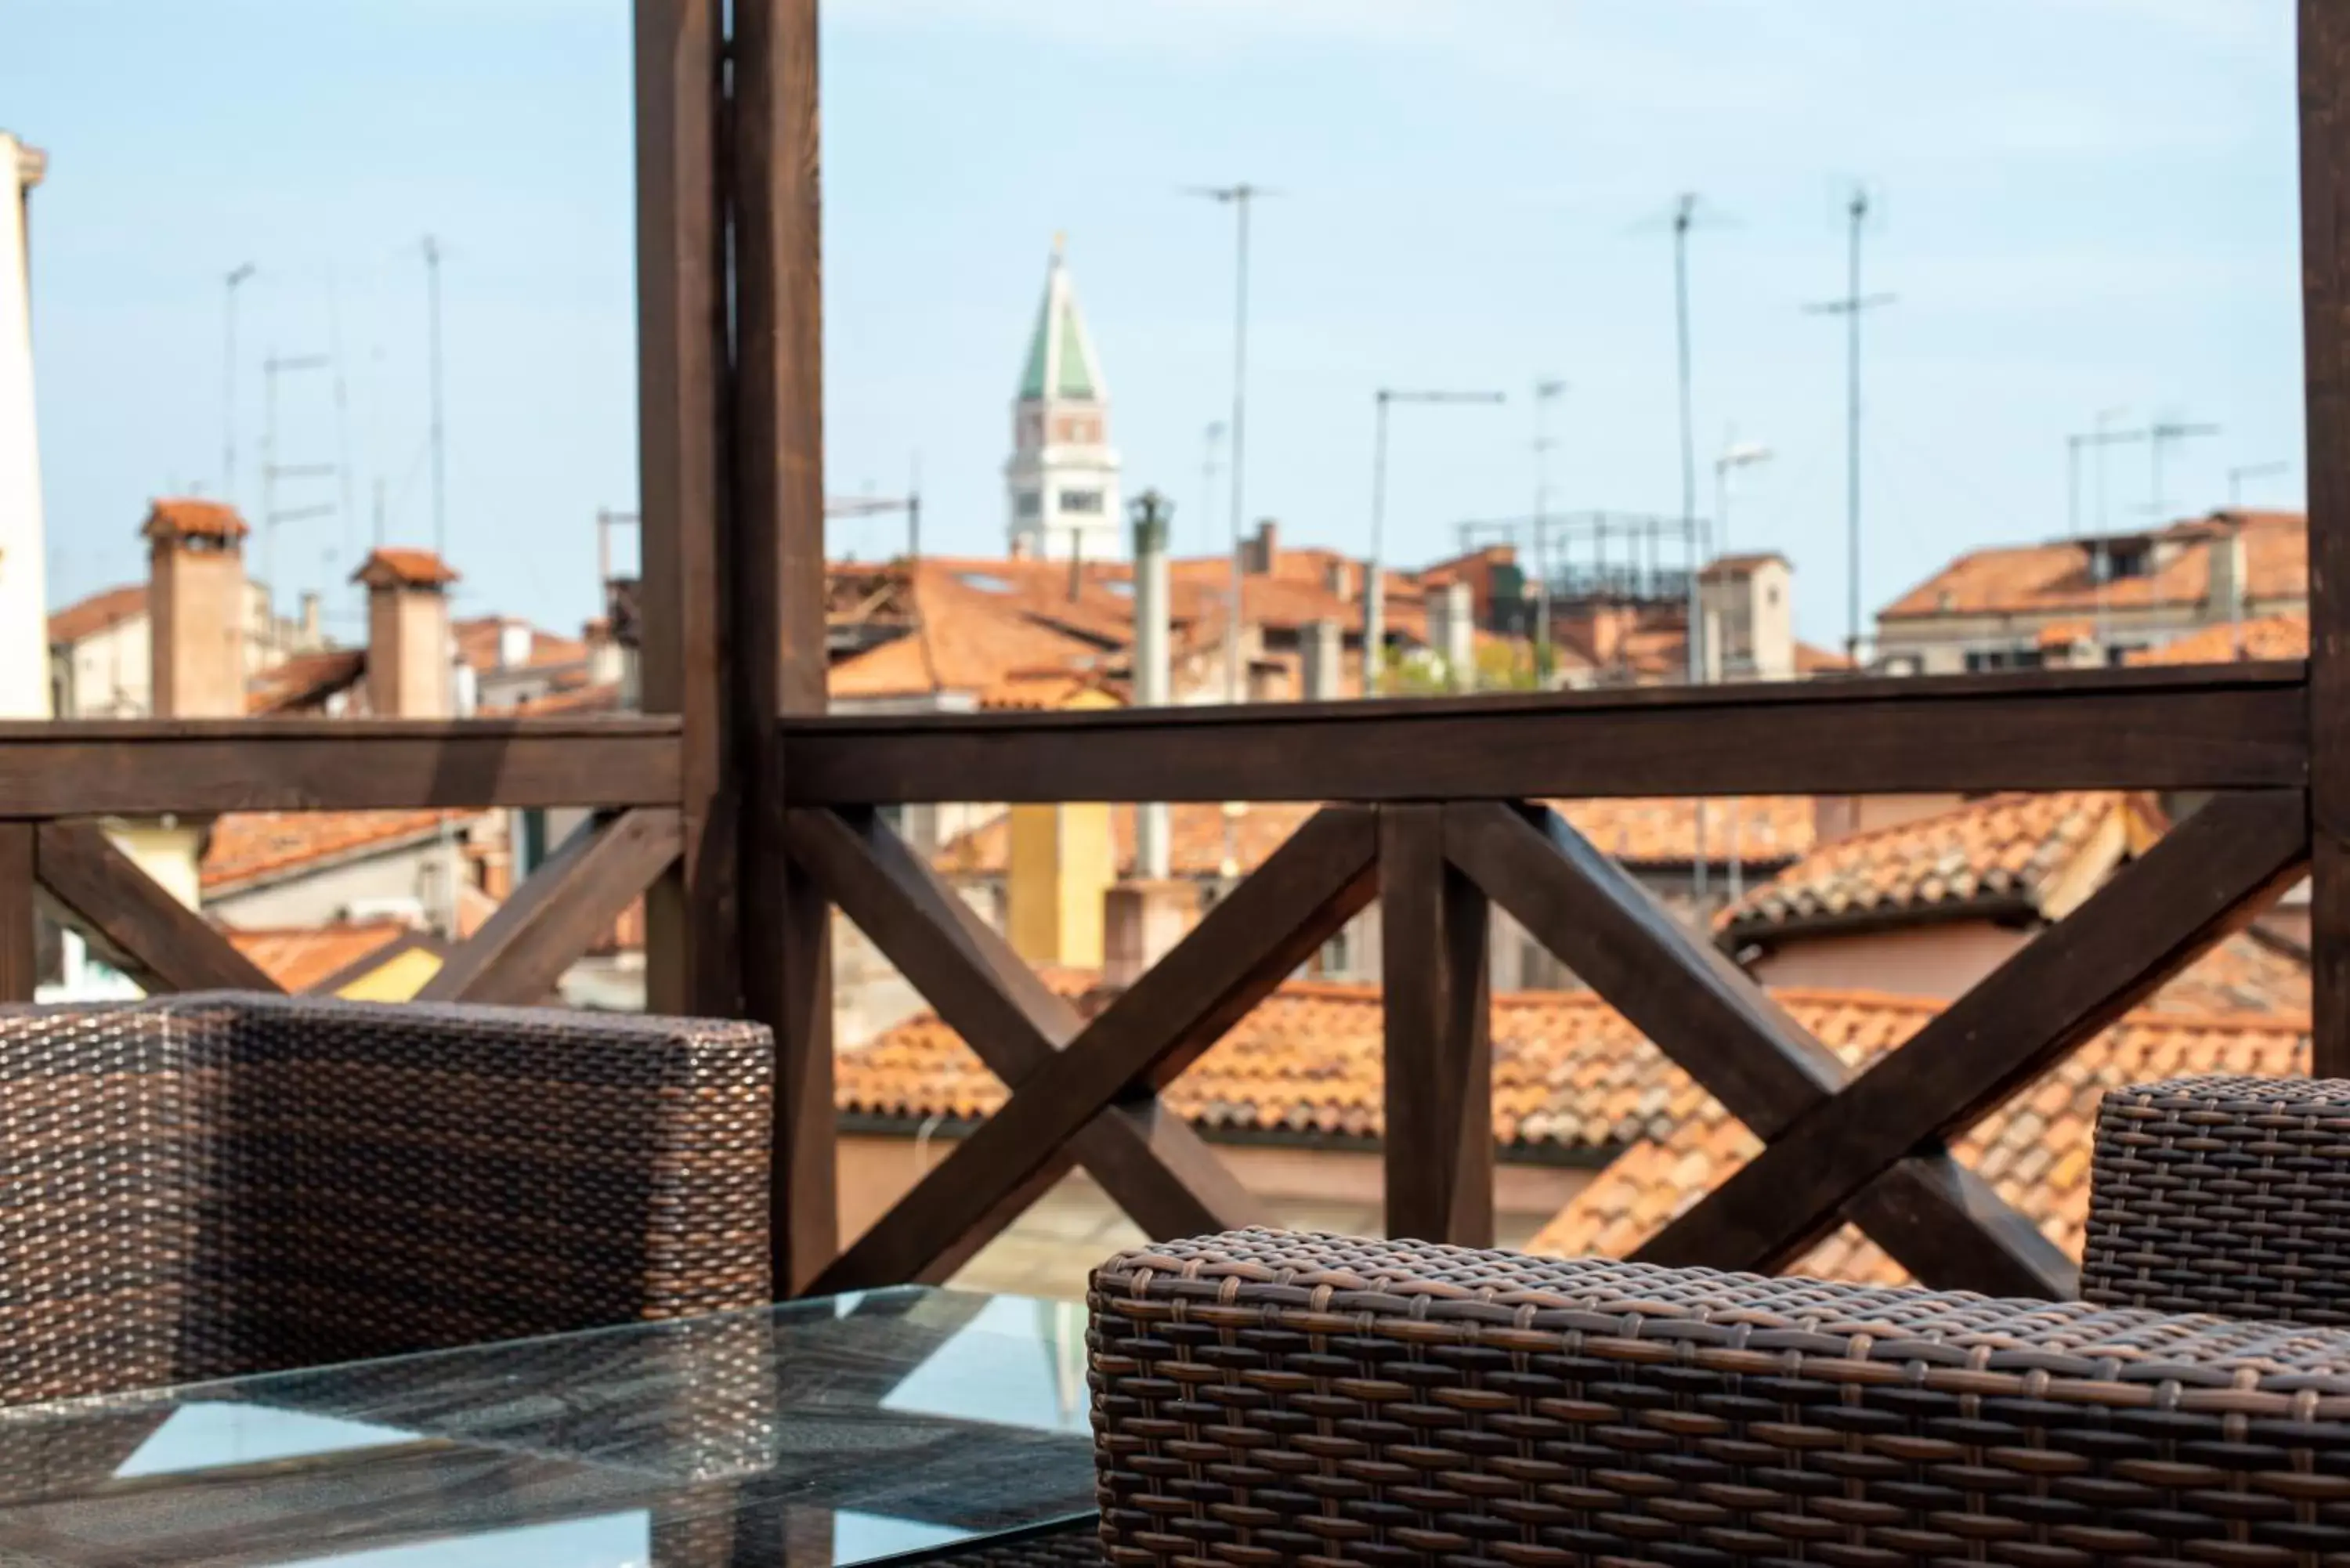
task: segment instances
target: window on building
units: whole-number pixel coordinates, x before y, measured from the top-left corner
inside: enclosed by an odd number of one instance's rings
[[[2042,649],[2002,649],[1969,650],[1963,658],[1967,672],[1982,672],[2042,667],[2043,660]]]
[[[1059,510],[1066,514],[1099,514],[1103,509],[1103,493],[1097,490],[1063,490],[1058,495]]]

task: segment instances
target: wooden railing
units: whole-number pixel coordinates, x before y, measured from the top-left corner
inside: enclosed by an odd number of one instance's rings
[[[530,998],[639,890],[649,891],[650,1004],[764,1022],[778,1036],[775,1227],[778,1279],[794,1291],[943,1276],[1076,1165],[1156,1236],[1241,1222],[1258,1209],[1158,1093],[1373,897],[1384,903],[1388,1221],[1396,1232],[1482,1241],[1493,1223],[1483,940],[1491,905],[1503,908],[1766,1142],[1765,1152],[1649,1243],[1645,1256],[1733,1267],[1778,1267],[1843,1216],[1929,1282],[2065,1293],[2072,1266],[1949,1153],[1950,1142],[2307,870],[2311,873],[2317,1070],[2350,1076],[2350,0],[2302,0],[2304,252],[2311,483],[2309,663],[1821,683],[1780,687],[1105,713],[866,719],[826,717],[815,0],[733,0],[728,39],[718,0],[638,0],[639,374],[646,719],[602,723],[151,723],[0,727],[0,998],[29,992],[36,882],[166,987],[256,983],[251,965],[111,848],[90,817],[263,808],[587,805],[608,808],[448,961],[433,995]],[[2209,793],[2202,808],[1891,1055],[1857,1078],[1709,944],[1533,798],[2091,788]],[[1081,1021],[884,826],[875,807],[901,801],[1319,801],[1324,809],[1100,1015]],[[837,903],[1011,1087],[1009,1101],[847,1250],[836,1237],[827,907]]]
[[[816,1279],[827,1289],[948,1274],[1076,1161],[1154,1235],[1235,1223],[1256,1210],[1155,1095],[1375,896],[1382,905],[1388,1228],[1395,1234],[1490,1243],[1493,1217],[1485,950],[1490,905],[1498,905],[1766,1142],[1764,1154],[1648,1243],[1646,1258],[1766,1270],[1782,1267],[1847,1218],[1925,1282],[2017,1293],[2068,1294],[2073,1264],[1948,1152],[1951,1141],[2262,908],[2308,865],[2306,676],[2298,665],[1899,680],[1561,697],[1039,715],[800,720],[784,725],[791,855],[1013,1090],[1010,1100]],[[1897,1052],[1857,1078],[1745,974],[1559,817],[1523,797],[1612,794],[1864,793],[2108,787],[2212,793],[2200,808],[2066,919],[2039,935]],[[1085,1025],[877,818],[875,803],[969,799],[1305,799],[1330,803],[1139,981]]]

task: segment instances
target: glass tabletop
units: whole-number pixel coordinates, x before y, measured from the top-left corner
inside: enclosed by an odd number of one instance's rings
[[[0,1563],[325,1563],[381,1568],[825,1568],[942,1555],[1087,1520],[1096,1506],[1085,1379],[1083,1309],[1076,1304],[909,1287],[658,1324],[646,1324],[177,1388],[0,1410]]]

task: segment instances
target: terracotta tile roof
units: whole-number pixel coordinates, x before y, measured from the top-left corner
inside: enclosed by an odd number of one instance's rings
[[[459,580],[459,575],[435,553],[422,548],[385,546],[373,549],[350,580],[372,587],[442,587]]]
[[[1717,556],[1700,569],[1700,578],[1710,580],[1746,574],[1765,564],[1789,565],[1786,556],[1777,550],[1739,553]]]
[[[1169,1087],[1167,1104],[1206,1127],[1376,1138],[1382,1129],[1381,1003],[1375,986],[1291,981]],[[1503,1143],[1598,1152],[1631,1139],[1662,1136],[1668,1127],[1655,1119],[1653,1054],[1622,1020],[1589,993],[1523,992],[1495,998],[1493,1032],[1495,1134]],[[836,1100],[842,1110],[889,1117],[980,1117],[1002,1105],[1004,1088],[935,1015],[925,1012],[837,1059]],[[1048,977],[1065,995],[1084,992],[1093,977],[1067,970]]]
[[[1504,1150],[1613,1160],[1541,1233],[1539,1249],[1622,1257],[1757,1151],[1757,1140],[1698,1085],[1593,992],[1506,992],[1492,1000],[1493,1135]],[[2209,1069],[2286,1075],[2307,1069],[2308,1013],[2198,1013],[2140,1007],[1987,1118],[1959,1146],[1960,1156],[2077,1257],[2095,1098],[2110,1085]],[[1211,1132],[1373,1140],[1383,1133],[1382,1016],[1377,987],[1289,981],[1165,1090],[1168,1107]],[[841,1111],[894,1120],[978,1119],[1002,1106],[1005,1089],[933,1014],[923,1013],[836,1061],[836,1101]],[[1773,993],[1794,1018],[1856,1069],[1905,1041],[1942,1005],[1930,1000],[1846,990],[1788,988]],[[1866,1280],[1898,1279],[1898,1271],[1861,1237],[1834,1236],[1804,1262],[1805,1271]],[[1065,971],[1046,977],[1066,996],[1085,994],[1088,977]]]
[[[522,716],[613,712],[621,711],[621,686],[618,681],[577,686],[552,691],[512,704],[483,709],[484,712]]]
[[[74,644],[148,612],[148,587],[143,582],[100,590],[53,613],[48,619],[47,637],[51,646]]]
[[[956,563],[931,561],[915,567],[914,588],[919,608],[918,625],[908,634],[835,662],[828,672],[829,691],[837,699],[879,699],[956,691],[976,696],[998,689],[1014,671],[1085,670],[1101,657],[1102,644],[1045,624],[1028,612],[1022,593],[975,587],[962,578],[1013,582],[989,574],[1043,563],[985,563],[986,572],[962,572]]]
[[[192,498],[162,498],[152,501],[140,535],[151,539],[159,536],[196,537],[224,541],[241,540],[250,532],[247,524],[232,506],[221,503]]]
[[[1222,805],[1212,803],[1178,803],[1169,805],[1170,869],[1176,877],[1210,877],[1221,874],[1225,856],[1226,815]],[[1318,807],[1295,802],[1245,805],[1231,819],[1242,872],[1254,868],[1282,845]],[[1008,811],[952,838],[937,852],[933,864],[944,874],[1001,877],[1008,869],[1012,824]],[[1135,807],[1118,804],[1109,808],[1117,866],[1123,876],[1135,870]]]
[[[504,618],[494,616],[460,619],[452,624],[452,634],[459,658],[479,673],[492,673],[505,668],[500,660]],[[529,628],[530,649],[522,669],[581,663],[587,659],[587,645],[583,640],[561,636],[533,627]]]
[[[2240,659],[2248,660],[2300,659],[2307,657],[2309,649],[2308,622],[2305,615],[2282,614],[2249,619],[2240,626],[2221,622],[2156,649],[2137,650],[2127,657],[2130,664],[2183,664],[2222,663]]]
[[[2147,1011],[2187,1014],[2264,1013],[2303,1016],[2313,1011],[2311,968],[2306,957],[2254,929],[2228,937],[2142,1005]]]
[[[2058,919],[2127,854],[2151,841],[2162,826],[2158,810],[2145,798],[2112,791],[1996,795],[1915,821],[1854,835],[1820,846],[1742,898],[1717,919],[1719,928],[1731,934],[1762,936],[1788,928],[1878,920],[1893,914],[1922,919],[2007,911]]]
[[[1548,803],[1597,847],[1626,865],[1667,867],[1692,864],[1697,856],[1698,801],[1675,797],[1564,800]],[[1742,863],[1750,867],[1770,867],[1810,851],[1815,840],[1813,802],[1804,796],[1760,796],[1704,801],[1705,856],[1709,863],[1726,863],[1734,839]]]
[[[1794,645],[1794,668],[1799,676],[1853,671],[1856,666],[1849,656],[1798,640]]]
[[[2072,1257],[2079,1257],[2087,1207],[2094,1118],[2101,1095],[2111,1087],[2190,1073],[2224,1072],[2289,1077],[2308,1072],[2308,1015],[2172,1013],[2158,1006],[2134,1012],[1981,1122],[1955,1146],[1955,1153]],[[1667,1065],[1655,1085],[1668,1134],[1627,1148],[1530,1242],[1529,1251],[1623,1257],[1758,1153],[1760,1140],[1677,1069]],[[1781,995],[1794,1014],[1854,1067],[1863,1066],[1921,1026],[1940,1004],[1901,997],[1790,992]],[[1888,1284],[1905,1282],[1907,1272],[1851,1226],[1825,1237],[1791,1272]]]
[[[2158,559],[2146,574],[2108,582],[2101,589],[2093,579],[2092,545],[2079,540],[1991,548],[1965,554],[1878,612],[1880,620],[1927,618],[1941,615],[2017,614],[2075,615],[2097,607],[2191,606],[2203,604],[2209,593],[2209,559],[2204,545],[2226,524],[2218,514],[2173,524],[2146,537]],[[2307,595],[2306,519],[2299,513],[2239,513],[2246,553],[2247,593],[2253,599],[2298,598]]]
[[[247,680],[246,711],[255,714],[283,713],[314,706],[334,692],[350,688],[364,676],[366,665],[365,649],[330,649],[295,655]]]
[[[397,920],[382,919],[312,928],[229,929],[223,932],[232,945],[288,992],[303,992],[411,935],[411,928]]]
[[[1696,855],[1696,803],[1679,798],[1559,801],[1549,803],[1599,848],[1630,866],[1688,866]],[[1710,862],[1726,863],[1731,847],[1732,804],[1739,807],[1737,843],[1744,864],[1767,867],[1805,852],[1813,843],[1814,818],[1809,797],[1752,797],[1707,802],[1706,852]],[[1222,874],[1225,857],[1225,807],[1217,803],[1176,803],[1169,805],[1170,872],[1177,876],[1207,877]],[[1244,804],[1232,818],[1239,871],[1254,870],[1319,807],[1304,802]],[[936,853],[933,864],[941,873],[1001,877],[1009,866],[1009,815],[1000,815],[951,839]],[[1110,813],[1118,867],[1123,875],[1135,869],[1134,807],[1118,804]]]
[[[206,895],[224,893],[265,877],[281,876],[320,862],[356,853],[386,849],[434,834],[444,822],[461,825],[480,819],[484,814],[473,810],[411,810],[231,813],[219,817],[213,826],[200,867],[200,885]]]

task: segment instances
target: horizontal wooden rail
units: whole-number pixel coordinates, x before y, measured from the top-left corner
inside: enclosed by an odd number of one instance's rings
[[[653,716],[588,721],[481,719],[442,722],[331,720],[126,721],[0,723],[0,819],[266,810],[588,805],[675,805],[679,798],[679,726],[676,719]]]
[[[1892,793],[2118,787],[2168,789],[2300,787],[2307,774],[2308,712],[2299,662],[1664,689],[1481,699],[1269,704],[1116,711],[800,718],[784,721],[785,770],[793,805],[948,801],[1481,800],[1523,797]]]

